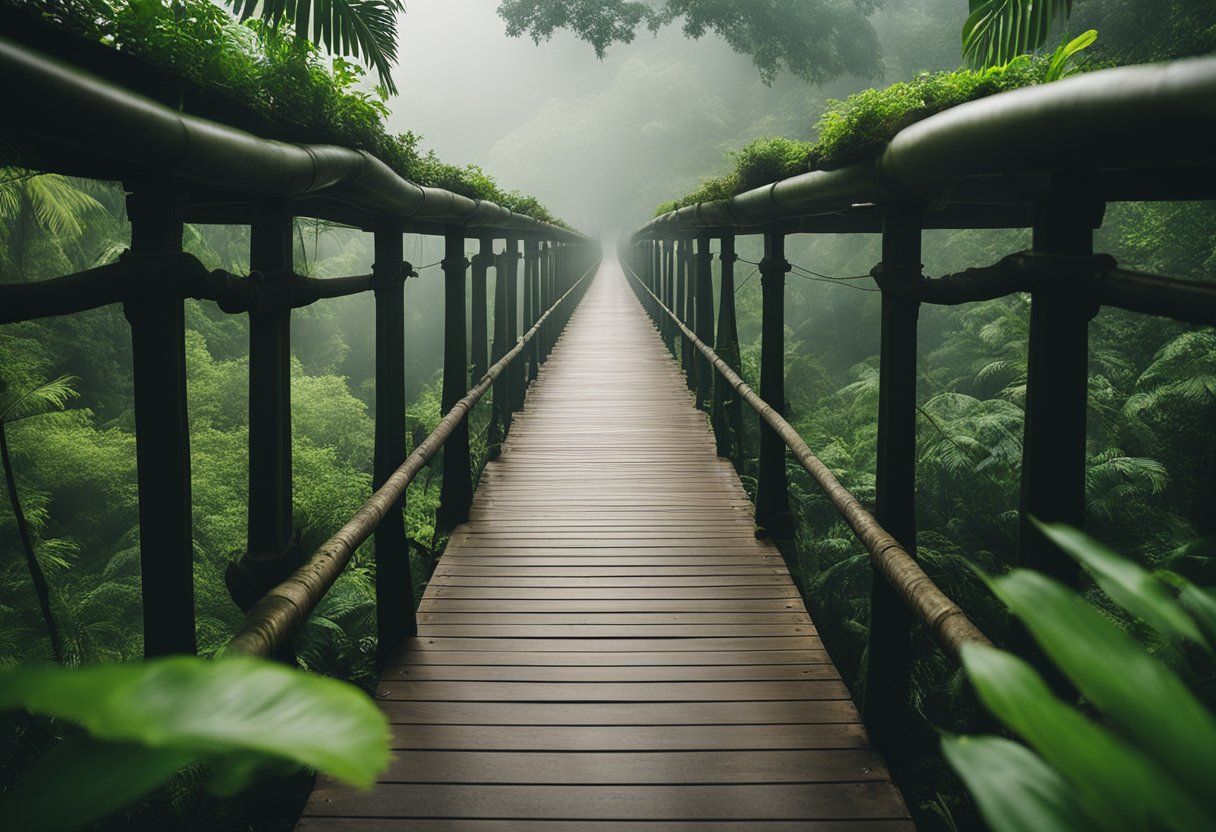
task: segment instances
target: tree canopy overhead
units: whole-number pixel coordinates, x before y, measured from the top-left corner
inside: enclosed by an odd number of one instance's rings
[[[592,45],[600,58],[611,43],[630,43],[643,23],[652,31],[681,19],[683,34],[695,40],[711,32],[721,37],[734,51],[750,56],[763,81],[770,84],[782,70],[812,83],[822,83],[846,74],[869,78],[880,73],[880,47],[869,18],[883,0],[664,0],[655,4],[631,0],[502,0],[497,11],[506,23],[508,36],[529,35],[537,44],[550,38],[556,30],[566,29]]]

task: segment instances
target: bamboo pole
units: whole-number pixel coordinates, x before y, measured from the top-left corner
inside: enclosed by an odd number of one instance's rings
[[[662,307],[664,312],[730,385],[774,430],[828,497],[869,553],[872,565],[896,591],[947,654],[957,659],[963,645],[969,643],[990,644],[989,640],[973,624],[962,609],[943,593],[908,553],[840,483],[831,472],[814,454],[794,429],[732,370],[728,364],[684,326],[668,308]]]
[[[357,548],[369,537],[386,514],[396,504],[416,475],[436,453],[494,382],[523,351],[551,316],[556,317],[563,304],[599,265],[594,263],[572,287],[550,307],[509,352],[493,365],[474,387],[447,412],[436,428],[368,499],[349,521],[314,552],[302,566],[270,591],[249,610],[242,628],[224,647],[224,655],[269,656],[300,630],[312,611],[346,567]]]

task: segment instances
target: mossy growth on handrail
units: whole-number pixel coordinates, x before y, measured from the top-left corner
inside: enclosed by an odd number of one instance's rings
[[[277,29],[256,20],[238,22],[228,11],[206,0],[0,0],[2,4],[35,12],[48,21],[126,53],[133,54],[202,87],[226,95],[274,123],[303,132],[319,141],[363,150],[377,156],[399,174],[421,185],[442,188],[470,198],[489,200],[518,213],[567,228],[534,198],[502,187],[477,165],[456,166],[420,149],[421,136],[410,131],[392,135],[384,126],[390,113],[384,89],[366,84],[364,68],[340,57],[326,58],[312,42],[294,35],[286,25]]]
[[[1043,56],[1020,56],[1004,66],[983,70],[962,69],[951,72],[921,73],[911,80],[856,93],[843,100],[829,99],[815,127],[818,140],[811,142],[779,138],[757,139],[739,151],[727,153],[734,159],[734,170],[724,176],[707,179],[696,190],[679,199],[661,204],[656,210],[656,216],[678,208],[712,200],[727,199],[754,188],[812,170],[829,170],[875,157],[898,132],[913,123],[960,104],[1005,91],[1045,82],[1051,58]]]

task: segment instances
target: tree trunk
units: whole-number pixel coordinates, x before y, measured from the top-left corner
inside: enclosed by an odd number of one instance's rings
[[[36,557],[29,531],[28,524],[21,506],[8,446],[5,423],[0,422],[0,449],[6,482],[12,507],[31,577],[46,624],[54,658],[61,665],[64,661],[64,653],[61,634],[51,608],[48,585],[41,567]]]

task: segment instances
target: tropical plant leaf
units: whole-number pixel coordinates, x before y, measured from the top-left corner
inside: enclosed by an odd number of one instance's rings
[[[1179,590],[1178,602],[1194,620],[1206,637],[1209,650],[1216,646],[1216,592],[1196,586],[1185,577],[1169,570],[1157,570],[1153,574],[1159,579]]]
[[[151,748],[144,744],[101,741],[84,733],[67,738],[51,750],[0,799],[0,825],[9,830],[42,829],[67,831],[80,829],[115,812],[150,792],[180,769],[196,760],[197,755],[191,750],[179,748]]]
[[[397,47],[396,16],[405,11],[403,0],[224,0],[244,21],[257,14],[263,21],[275,27],[285,23],[292,25],[297,33],[324,47],[334,54],[354,56],[376,70],[381,84],[392,95],[398,92],[391,75],[392,68],[397,62]]]
[[[1018,56],[1034,51],[1045,43],[1056,20],[1069,17],[1074,0],[969,0],[970,13],[962,29],[963,56],[968,63],[978,68],[1001,66]]]
[[[1206,647],[1207,643],[1196,624],[1180,607],[1160,580],[1133,562],[1116,554],[1083,532],[1063,524],[1045,524],[1031,517],[1032,522],[1056,545],[1085,568],[1114,603],[1133,615],[1139,617],[1170,639],[1176,641],[1187,641]]]
[[[360,690],[335,680],[295,671],[271,662],[236,657],[212,662],[192,657],[172,657],[135,664],[101,665],[81,668],[29,667],[0,674],[0,709],[20,708],[77,722],[98,739],[185,750],[204,760],[239,752],[250,752],[312,767],[360,787],[369,787],[388,760],[387,726],[384,716]]]
[[[1210,787],[1210,772],[1216,769],[1216,720],[1173,673],[1097,610],[1059,583],[1028,570],[1015,570],[1005,577],[988,581],[995,594],[1019,617],[1044,651],[1093,706],[1168,773],[1207,810],[1216,815],[1216,795]]]
[[[945,758],[973,795],[980,811],[992,832],[1044,832],[1048,830],[1086,830],[1102,828],[1096,819],[1084,810],[1070,784],[1026,747],[1012,741],[994,737],[964,737],[944,737],[941,747]]]
[[[1101,821],[1103,831],[1158,829],[1161,818],[1179,821],[1179,828],[1200,832],[1210,828],[1211,818],[1154,764],[1133,748],[1058,699],[1029,664],[1007,652],[983,645],[966,645],[961,655],[968,675],[985,707],[1033,748],[1072,784],[1086,810]]]
[[[1067,69],[1068,63],[1073,56],[1092,45],[1099,38],[1096,30],[1090,29],[1068,42],[1061,44],[1054,53],[1044,78],[1045,83],[1059,80],[1068,74]]]
[[[26,391],[0,410],[0,421],[10,424],[35,415],[40,415],[49,411],[63,409],[69,401],[79,395],[72,385],[78,379],[74,376],[64,375]]]

